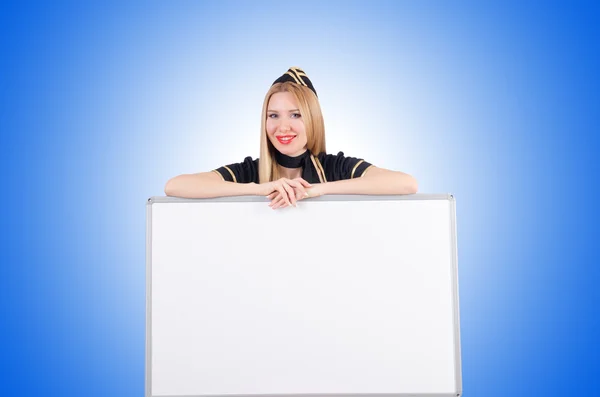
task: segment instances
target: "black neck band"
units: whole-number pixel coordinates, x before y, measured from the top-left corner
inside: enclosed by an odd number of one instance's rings
[[[310,151],[308,150],[302,154],[296,157],[291,157],[284,154],[275,149],[275,157],[278,164],[286,168],[304,168],[305,162],[306,164],[306,160],[310,155]]]

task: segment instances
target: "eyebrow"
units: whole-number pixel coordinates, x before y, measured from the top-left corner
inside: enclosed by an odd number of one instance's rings
[[[289,112],[296,112],[300,110],[298,109],[291,109],[293,110],[289,110]],[[279,113],[277,112],[279,111],[273,110],[267,110],[267,112]]]

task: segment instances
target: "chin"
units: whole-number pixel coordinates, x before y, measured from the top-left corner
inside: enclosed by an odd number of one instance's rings
[[[287,155],[291,155],[299,150],[285,146],[283,147],[279,147],[278,150],[282,153]]]
[[[300,148],[293,148],[285,147],[281,149],[280,148],[280,152],[286,155],[291,156],[296,156],[301,154],[306,149]]]

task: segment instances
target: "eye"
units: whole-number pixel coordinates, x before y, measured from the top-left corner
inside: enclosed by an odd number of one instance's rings
[[[271,119],[276,118],[277,118],[277,114],[273,113],[272,113],[268,115],[268,118],[273,118]]]
[[[301,116],[301,114],[299,113],[294,113],[290,116],[292,116],[292,118],[300,118]]]

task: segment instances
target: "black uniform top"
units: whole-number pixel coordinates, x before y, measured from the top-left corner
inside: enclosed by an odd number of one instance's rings
[[[362,159],[351,157],[345,157],[343,152],[339,152],[337,155],[327,154],[323,152],[317,155],[306,156],[306,161],[303,163],[302,178],[311,183],[315,183],[328,182],[355,178],[363,176],[372,165]],[[219,173],[225,181],[241,183],[259,183],[259,159],[254,160],[250,157],[246,157],[243,162],[230,164],[212,171]]]

